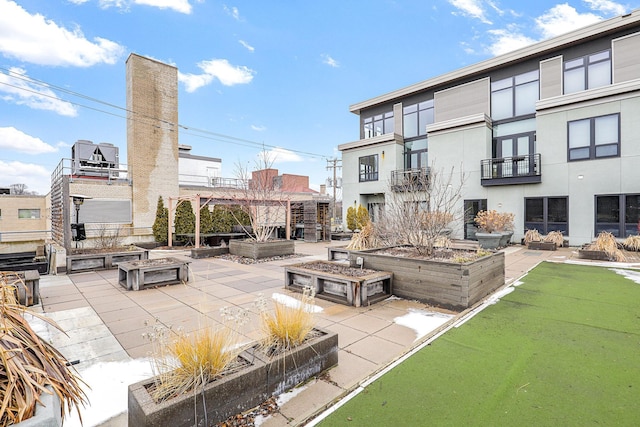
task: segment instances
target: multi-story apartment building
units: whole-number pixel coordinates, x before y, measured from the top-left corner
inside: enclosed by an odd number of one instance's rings
[[[454,225],[454,237],[465,237],[472,226],[474,214],[483,208],[515,213],[515,239],[522,237],[526,229],[536,229],[542,233],[561,230],[573,246],[591,241],[600,231],[609,231],[619,238],[639,233],[640,207],[640,10],[611,19],[352,105],[350,111],[360,116],[360,140],[342,144],[344,209],[359,202],[367,207],[375,220],[375,213],[395,191],[402,188],[401,181],[429,173],[429,168],[448,170],[454,167],[463,169],[465,176],[459,209],[465,218]]]

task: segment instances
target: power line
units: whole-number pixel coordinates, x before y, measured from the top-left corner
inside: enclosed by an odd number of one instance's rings
[[[183,129],[181,133],[192,136],[225,143],[253,148],[260,148],[283,149],[294,153],[313,157],[328,158],[328,156],[320,154],[282,147],[232,136],[190,126],[172,122],[144,114],[86,95],[30,77],[2,67],[0,67],[0,72],[12,78],[20,80],[36,85],[52,89],[116,109],[127,113],[127,116],[108,111],[37,91],[37,90],[19,86],[5,82],[0,82],[2,84],[23,91],[32,93],[42,97],[50,98],[58,101],[67,103],[75,106],[92,110],[101,113],[133,121],[138,121],[137,117],[155,121],[171,127],[165,130],[173,131],[175,127]]]

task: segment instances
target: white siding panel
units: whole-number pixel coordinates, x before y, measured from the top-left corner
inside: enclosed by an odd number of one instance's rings
[[[445,121],[481,113],[490,115],[490,105],[489,103],[490,85],[489,77],[479,80],[464,84],[435,93],[434,98],[435,122]]]
[[[562,59],[562,55],[554,58],[540,62],[540,99],[550,98],[562,95],[562,78],[563,74],[562,67],[563,66]]]
[[[640,33],[637,33],[618,39],[612,41],[613,61],[613,82],[618,83],[640,78]]]

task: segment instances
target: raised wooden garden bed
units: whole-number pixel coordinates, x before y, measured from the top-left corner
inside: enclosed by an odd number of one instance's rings
[[[31,306],[39,304],[40,300],[39,285],[40,275],[37,270],[25,270],[27,271],[13,272],[5,275],[4,277],[9,284],[13,284],[15,287],[17,299],[20,304],[26,306]]]
[[[217,246],[219,247],[211,247],[191,248],[191,258],[198,259],[218,256],[228,254],[230,249],[227,246],[223,247]]]
[[[301,291],[307,286],[315,290],[316,297],[357,307],[377,302],[390,296],[392,292],[392,280],[393,274],[387,271],[364,270],[359,267],[350,267],[345,265],[322,261],[313,262],[290,265],[285,267],[285,287],[290,290]]]
[[[188,270],[189,262],[180,260],[175,258],[158,258],[127,262],[123,262],[118,265],[119,271],[119,284],[129,290],[139,290],[150,287],[180,283],[188,281]]]
[[[594,250],[582,249],[578,249],[578,255],[580,259],[600,260],[603,261],[612,261],[608,254],[604,251]]]
[[[348,260],[349,256],[350,250],[346,249],[346,247],[328,247],[328,261],[333,261]]]
[[[120,263],[148,259],[148,250],[142,249],[137,250],[133,250],[115,251],[111,252],[107,251],[73,254],[66,254],[66,274],[88,271],[111,269],[115,269]]]
[[[290,351],[269,358],[257,346],[239,355],[246,366],[236,372],[224,375],[196,393],[189,393],[157,404],[147,390],[153,383],[153,378],[130,385],[128,391],[128,425],[140,427],[162,427],[167,426],[184,427],[204,424],[205,417],[209,425],[214,425],[234,415],[254,407],[266,400],[271,396],[280,394],[305,381],[338,363],[338,338],[337,333],[317,330],[318,335]]]
[[[556,244],[552,242],[537,242],[533,241],[528,243],[528,249],[534,250],[538,250],[555,251],[557,248]]]
[[[259,242],[251,240],[238,240],[234,239],[229,241],[229,250],[230,254],[255,259],[277,256],[290,255],[295,253],[295,241],[291,240],[272,240],[264,242]]]
[[[367,250],[363,251],[353,251],[350,256],[350,264],[355,267],[357,258],[362,258],[364,268],[393,272],[393,294],[402,298],[418,300],[427,303],[457,309],[464,309],[473,305],[505,283],[505,265],[503,252],[493,252],[474,261],[460,263],[448,261],[432,260],[412,258],[407,256],[397,256],[384,254],[384,250]]]

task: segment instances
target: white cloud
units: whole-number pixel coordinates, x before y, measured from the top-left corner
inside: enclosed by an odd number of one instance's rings
[[[13,127],[0,127],[0,148],[4,150],[11,150],[31,154],[38,154],[56,152],[56,148],[44,142],[39,138],[28,135],[21,131]]]
[[[178,73],[178,79],[185,84],[187,92],[193,92],[201,87],[209,84],[214,78],[219,80],[225,86],[233,86],[239,84],[247,84],[251,82],[256,72],[245,66],[233,66],[225,59],[211,59],[213,60],[202,61],[196,65],[205,73],[199,75],[191,74]]]
[[[583,0],[590,8],[590,9],[602,12],[606,14],[613,15],[622,15],[626,13],[626,7],[618,3],[608,0]]]
[[[489,30],[488,32],[493,40],[493,42],[489,48],[489,51],[494,55],[498,55],[513,51],[532,44],[537,41],[518,32],[516,28],[510,25],[507,29],[501,29]]]
[[[460,11],[459,13],[466,16],[470,16],[477,19],[486,24],[492,24],[492,22],[486,17],[484,9],[483,9],[481,0],[449,0],[449,3]],[[491,7],[495,8],[495,4],[491,3],[490,4]]]
[[[188,0],[134,0],[134,3],[142,5],[157,7],[161,9],[171,9],[184,14],[190,14],[192,10],[192,6],[190,4]]]
[[[536,19],[536,23],[538,27],[542,32],[544,38],[548,38],[560,35],[579,28],[598,22],[602,19],[600,16],[590,13],[578,13],[575,8],[565,3],[557,5],[552,8],[544,14]]]
[[[31,108],[36,109],[52,111],[64,116],[74,117],[77,116],[77,110],[75,106],[61,99],[50,89],[45,85],[33,83],[27,76],[24,70],[15,67],[10,69],[8,74],[0,73],[0,93],[4,92],[8,95],[2,96],[5,101],[14,103],[18,105],[25,105]]]
[[[267,152],[267,158],[272,159],[274,164],[277,163],[296,162],[300,162],[304,161],[303,157],[293,152],[283,148],[278,147],[272,149]],[[264,156],[264,154],[260,152],[259,156]]]
[[[39,165],[30,163],[25,163],[17,161],[5,162],[0,159],[0,185],[4,186],[8,186],[15,183],[21,183],[26,185],[28,191],[35,191],[40,194],[47,194],[50,190],[50,182],[51,172]]]
[[[244,47],[251,52],[254,52],[255,50],[255,48],[243,40],[239,40],[239,43]]]
[[[79,4],[77,5],[83,4],[89,1],[90,0],[66,0],[69,2],[75,4]]]
[[[223,5],[223,8],[225,12],[236,20],[239,21],[241,21],[241,19],[238,8],[236,7],[228,7],[227,5]]]
[[[255,131],[262,132],[267,130],[268,129],[264,126],[260,125],[251,125],[251,129]]]
[[[323,63],[335,68],[337,68],[340,66],[338,62],[328,54],[324,54],[322,55],[323,59]]]
[[[79,28],[69,30],[59,26],[54,22],[39,14],[31,14],[13,1],[5,0],[0,0],[0,53],[6,57],[11,57],[26,62],[42,65],[86,67],[101,63],[115,64],[122,55],[124,51],[123,47],[112,41],[96,36],[92,42],[87,40]]]

